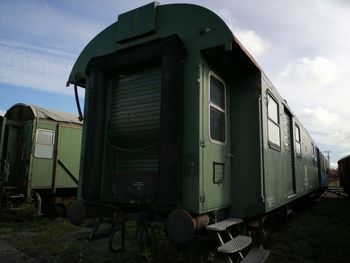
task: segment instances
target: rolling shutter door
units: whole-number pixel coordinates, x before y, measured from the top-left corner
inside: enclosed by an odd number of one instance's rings
[[[158,172],[159,164],[160,117],[161,101],[161,70],[158,68],[119,76],[112,81],[114,81],[111,96],[110,129],[111,132],[110,137],[113,144],[118,150],[118,161],[119,171],[133,171]]]

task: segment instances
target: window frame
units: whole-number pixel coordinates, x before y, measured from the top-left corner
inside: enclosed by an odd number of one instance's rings
[[[301,132],[300,127],[296,122],[295,125],[295,149],[296,157],[300,159],[302,158],[301,137]],[[296,145],[299,145],[300,153],[298,153]],[[297,137],[299,137],[299,141],[298,142]]]
[[[51,129],[39,128],[36,130],[35,141],[33,156],[38,159],[53,159],[54,155],[54,149],[56,138],[56,132],[53,130]],[[37,145],[41,145],[52,146],[52,150],[51,157],[45,157],[37,156],[36,154]],[[39,134],[41,131],[48,132],[52,133],[52,141],[51,143],[47,143],[39,142],[38,141]]]
[[[209,138],[211,142],[219,145],[226,145],[227,139],[227,110],[226,112],[227,106],[227,100],[226,85],[223,79],[218,76],[218,75],[211,71],[209,71],[208,76],[208,126],[208,130]],[[224,141],[219,141],[212,138],[211,131],[211,107],[215,108],[214,109],[219,111],[224,114]],[[215,104],[211,102],[211,77],[213,77],[217,80],[223,84],[224,90],[224,109],[223,109],[218,105]]]
[[[267,91],[267,134],[267,138],[268,144],[270,148],[279,152],[281,152],[281,133],[280,120],[281,122],[280,113],[280,107],[279,102],[273,94],[269,91]],[[279,145],[276,144],[270,140],[270,133],[269,126],[269,122],[271,122],[278,127],[279,141]],[[276,103],[277,109],[277,119],[278,123],[275,122],[269,115],[269,107],[270,99],[271,99]]]

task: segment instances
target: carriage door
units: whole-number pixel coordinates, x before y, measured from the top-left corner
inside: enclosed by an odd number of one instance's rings
[[[3,152],[4,154],[3,159],[4,172],[3,170],[4,181],[11,185],[18,185],[18,178],[19,168],[17,164],[20,156],[20,148],[22,144],[21,139],[21,128],[18,124],[14,123],[9,123],[12,122],[8,120],[9,125],[6,125],[4,139],[4,147]]]
[[[285,107],[284,112],[284,116],[283,120],[284,122],[283,137],[282,137],[284,141],[284,149],[285,155],[284,153],[285,163],[286,179],[288,190],[287,188],[288,197],[292,196],[296,193],[295,191],[295,187],[294,170],[293,147],[292,124],[292,117],[288,110]]]
[[[204,68],[203,72],[201,94],[202,101],[201,122],[201,155],[202,169],[201,173],[202,177],[202,189],[200,199],[202,211],[206,211],[228,206],[231,202],[231,157],[230,150],[229,99],[229,89],[223,78],[216,74]]]
[[[42,188],[50,189],[52,185],[52,178],[55,160],[56,156],[54,150],[55,150],[56,134],[56,123],[43,123],[38,125],[38,127],[35,132],[34,149],[31,171],[31,184],[33,189],[37,189]]]

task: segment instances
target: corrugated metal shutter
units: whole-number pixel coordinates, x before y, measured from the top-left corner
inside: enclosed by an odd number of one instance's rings
[[[119,148],[119,171],[125,171],[135,170],[140,171],[158,171],[159,155],[160,124],[161,90],[161,70],[158,68],[125,75],[119,75],[114,81],[112,90],[110,124],[112,142]]]

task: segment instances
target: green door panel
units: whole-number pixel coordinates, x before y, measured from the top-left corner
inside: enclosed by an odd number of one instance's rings
[[[294,171],[293,166],[294,168],[294,158],[293,147],[292,124],[292,120],[290,115],[285,108],[284,112],[283,117],[284,126],[282,130],[282,147],[284,147],[284,154],[283,156],[285,160],[285,173],[287,185],[287,192],[288,196],[294,195],[296,192],[295,186]]]
[[[38,121],[37,126],[34,137],[35,136],[34,140],[33,153],[32,166],[30,175],[32,188],[34,189],[43,188],[52,188],[52,179],[54,163],[54,155],[52,151],[52,158],[43,158],[39,157],[38,152],[39,147],[43,146],[38,141],[38,133],[40,130],[44,132],[46,131],[50,132],[54,132],[53,139],[53,143],[56,143],[56,123],[47,123]],[[52,149],[54,149],[54,145],[51,145]]]
[[[59,125],[58,134],[57,159],[55,179],[55,188],[70,188],[77,187],[77,182],[79,178],[80,157],[81,145],[81,141],[82,131],[81,127],[67,126],[61,124]]]
[[[201,93],[202,105],[201,130],[202,134],[201,149],[201,153],[202,169],[201,173],[202,179],[202,188],[200,200],[201,204],[202,212],[216,209],[231,205],[231,169],[230,146],[230,127],[229,122],[230,118],[229,113],[230,105],[229,101],[230,95],[230,89],[226,86],[225,81],[204,66],[203,71]]]
[[[7,177],[7,180],[8,184],[13,185],[17,185],[19,178],[20,166],[19,168],[18,163],[20,156],[21,136],[21,129],[18,127],[8,125],[6,128],[7,130],[7,134],[5,150],[5,157],[4,155],[5,163],[5,177]]]

